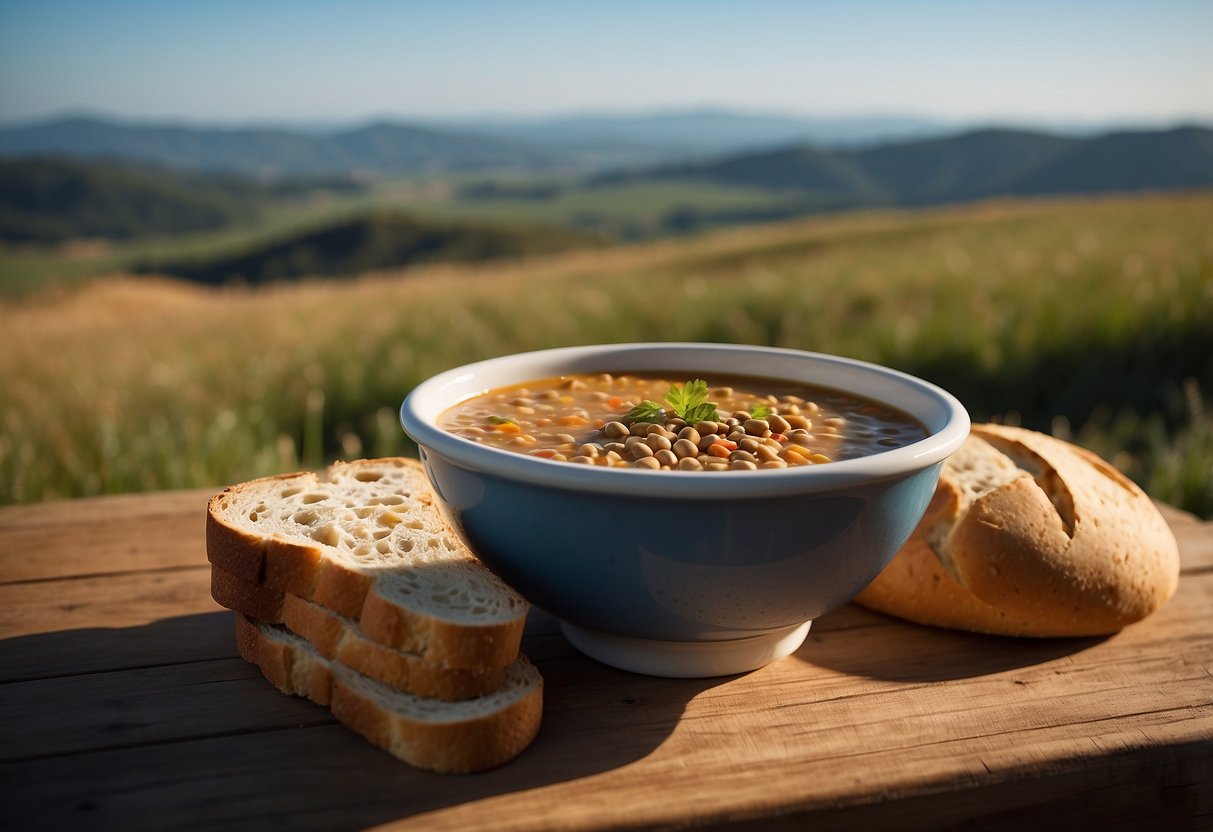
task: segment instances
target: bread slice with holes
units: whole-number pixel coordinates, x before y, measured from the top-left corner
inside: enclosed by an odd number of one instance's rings
[[[446,668],[480,671],[507,667],[516,659],[529,605],[482,564],[444,520],[420,463],[405,458],[386,458],[335,464],[323,473],[298,473],[264,478],[226,488],[209,500],[206,527],[207,555],[214,567],[244,582],[307,600],[358,623],[367,639]]]
[[[246,582],[212,565],[211,591],[213,598],[223,606],[263,623],[280,624],[304,639],[323,656],[397,690],[433,698],[455,701],[484,696],[496,690],[507,675],[508,668],[493,666],[477,670],[447,667],[425,660],[420,656],[391,648],[367,638],[358,623],[297,596]]]
[[[1176,592],[1179,570],[1178,548],[1170,529],[1146,494],[1112,466],[1083,448],[1031,430],[995,425],[974,425],[970,437],[945,464],[932,502],[911,538],[890,564],[855,600],[864,606],[925,624],[1014,636],[1092,636],[1110,634],[1153,613]]]
[[[265,678],[286,694],[303,696],[330,708],[336,719],[377,746],[411,765],[442,773],[471,773],[499,766],[519,755],[535,738],[541,722],[543,682],[535,667],[522,657],[512,664],[500,686],[492,693],[474,700],[445,702],[400,692],[323,657],[305,640],[283,628],[258,622],[237,614],[237,648],[244,659],[259,666]]]

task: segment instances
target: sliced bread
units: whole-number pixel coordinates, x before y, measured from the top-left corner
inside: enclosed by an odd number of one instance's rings
[[[443,773],[471,773],[501,765],[521,753],[536,736],[541,721],[543,682],[535,668],[522,656],[511,666],[498,690],[481,698],[452,703],[401,693],[323,657],[307,641],[281,627],[257,622],[237,613],[237,643],[241,657],[259,666],[264,676],[284,693],[302,696],[329,708],[338,720],[379,747],[413,766]]]
[[[413,459],[387,458],[335,464],[322,474],[301,473],[269,477],[229,487],[210,498],[205,535],[209,560],[218,570],[251,585],[309,600],[358,623],[368,639],[445,667],[480,671],[508,666],[516,658],[528,608],[525,600],[478,561],[442,516],[421,465]]]
[[[395,689],[421,696],[453,701],[483,696],[497,689],[507,674],[507,667],[489,667],[478,670],[451,668],[426,661],[420,656],[391,648],[367,638],[356,621],[344,617],[300,597],[246,582],[212,565],[211,591],[215,600],[223,606],[263,623],[280,624],[306,640],[323,656]]]
[[[1083,448],[1031,430],[995,425],[974,425],[970,437],[945,464],[932,502],[911,539],[891,563],[855,600],[862,605],[921,623],[1007,635],[1044,636],[1090,636],[1110,634],[1153,613],[1170,598],[1178,585],[1179,561],[1175,539],[1157,509],[1143,491],[1112,466]]]

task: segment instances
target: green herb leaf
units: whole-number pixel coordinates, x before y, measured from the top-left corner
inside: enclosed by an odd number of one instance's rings
[[[488,420],[490,424],[498,425],[503,424],[518,424],[510,418],[493,415],[495,416],[490,416]]]
[[[665,397],[665,401],[673,411],[674,415],[690,424],[700,421],[717,420],[719,415],[715,403],[707,401],[708,391],[707,381],[697,379],[680,386],[676,384],[671,386]],[[665,423],[668,411],[658,403],[647,400],[635,406],[623,417],[624,421],[632,423],[638,422]]]
[[[690,424],[698,421],[709,420],[714,420],[718,417],[716,404],[708,401],[708,387],[707,382],[701,379],[695,379],[682,386],[672,385],[665,398],[666,402],[670,404],[677,416]]]
[[[772,408],[765,404],[759,403],[750,409],[751,417],[755,419],[765,419],[770,416],[773,412]]]
[[[707,383],[699,378],[680,386],[676,384],[671,386],[665,397],[665,401],[670,405],[679,417],[688,410],[706,401],[707,395]]]
[[[650,400],[646,400],[635,406],[623,417],[624,421],[631,423],[638,422],[665,423],[665,412],[661,405]]]
[[[697,422],[704,421],[719,421],[719,415],[716,404],[709,402],[705,402],[695,406],[680,415],[687,423],[692,425]]]

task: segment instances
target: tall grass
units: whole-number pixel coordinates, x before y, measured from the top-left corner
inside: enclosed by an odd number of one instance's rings
[[[219,484],[344,457],[411,452],[394,414],[410,387],[434,372],[469,360],[521,350],[582,343],[665,340],[759,343],[826,351],[885,363],[929,378],[958,394],[976,418],[1017,421],[1043,430],[1064,425],[1072,436],[1118,462],[1156,497],[1213,515],[1210,397],[1213,393],[1213,195],[994,204],[952,210],[858,215],[731,231],[689,240],[566,255],[509,265],[434,268],[337,283],[314,282],[260,290],[205,290],[151,279],[113,278],[78,290],[27,297],[0,308],[8,348],[0,356],[0,502],[19,502],[147,489]]]

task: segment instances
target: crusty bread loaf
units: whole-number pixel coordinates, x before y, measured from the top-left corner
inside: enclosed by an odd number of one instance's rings
[[[237,613],[237,642],[241,656],[260,667],[264,676],[284,693],[304,696],[321,705],[327,705],[338,720],[379,747],[414,766],[443,773],[469,773],[499,766],[521,753],[536,736],[541,721],[543,681],[534,667],[522,656],[511,667],[500,687],[484,697],[458,702],[443,702],[396,691],[321,656],[308,642],[285,629],[257,622]]]
[[[367,638],[356,621],[346,618],[300,597],[245,582],[212,565],[212,596],[223,606],[263,623],[280,624],[306,640],[322,655],[397,690],[427,697],[455,701],[483,696],[495,690],[506,676],[507,667],[489,667],[478,670],[451,668],[426,661],[420,656],[391,648]]]
[[[333,464],[324,474],[302,473],[269,477],[229,487],[210,498],[205,535],[209,561],[224,574],[272,592],[290,593],[358,622],[367,639],[413,654],[433,664],[476,671],[506,667],[516,658],[528,608],[524,600],[480,563],[444,521],[419,462],[392,458]],[[258,603],[273,605],[273,595],[262,593]],[[259,608],[240,605],[251,613]]]
[[[1144,492],[1113,467],[1085,449],[1031,430],[993,425],[975,425],[963,446],[945,463],[935,496],[914,534],[892,562],[855,600],[864,606],[924,624],[1015,636],[1092,636],[1113,633],[1159,609],[1176,590],[1179,570],[1178,548],[1167,524]]]

